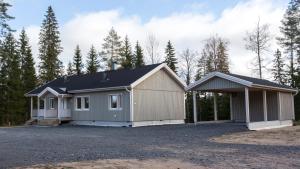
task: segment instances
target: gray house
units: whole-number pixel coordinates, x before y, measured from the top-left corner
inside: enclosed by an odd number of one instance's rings
[[[70,121],[75,124],[86,125],[111,126],[139,126],[169,124],[177,124],[184,123],[185,113],[184,95],[185,93],[185,83],[165,64],[155,64],[133,69],[123,69],[100,72],[93,74],[78,75],[62,77],[49,82],[25,94],[27,97],[31,97],[31,118],[36,119],[41,123],[51,120],[59,123],[62,121]]]
[[[218,72],[213,72],[192,84],[187,87],[187,90],[193,92],[194,118],[194,122],[197,122],[197,116],[196,93],[197,91],[208,92],[213,92],[214,96],[218,93],[228,93],[230,96],[230,113],[232,121],[245,123],[247,127],[251,130],[291,126],[295,116],[294,111],[294,95],[296,95],[299,90],[287,86],[278,84],[270,81],[233,74],[226,74]],[[214,119],[218,120],[217,102],[216,97],[214,97]]]

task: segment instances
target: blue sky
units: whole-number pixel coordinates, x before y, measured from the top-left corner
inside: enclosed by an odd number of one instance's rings
[[[188,11],[190,12],[205,13],[209,12],[217,16],[226,8],[233,6],[241,0],[203,0],[199,1],[195,0],[11,0],[11,3],[13,6],[10,13],[17,18],[10,23],[17,29],[24,26],[41,23],[46,9],[50,4],[54,9],[59,22],[59,23],[63,23],[67,21],[73,17],[77,14],[82,13],[88,13],[102,10],[106,10],[117,9],[121,10],[124,15],[138,15],[142,21],[146,21],[153,17],[164,17],[169,15],[169,14]]]
[[[245,45],[244,38],[247,31],[251,31],[256,24],[259,17],[262,24],[268,24],[270,27],[270,32],[273,38],[270,44],[269,52],[264,53],[265,66],[269,68],[272,59],[273,53],[279,47],[275,38],[280,36],[279,25],[289,0],[158,0],[69,0],[11,0],[9,1],[13,6],[8,12],[17,18],[10,22],[13,29],[19,30],[24,27],[29,37],[36,63],[39,64],[38,53],[38,38],[41,24],[48,6],[52,6],[56,15],[59,25],[63,50],[59,57],[65,65],[72,60],[75,46],[78,44],[82,51],[83,59],[85,59],[89,49],[93,44],[99,52],[103,41],[110,28],[114,27],[122,38],[128,35],[132,45],[138,40],[143,47],[146,59],[146,63],[150,63],[146,48],[148,35],[153,34],[159,42],[157,49],[157,60],[162,61],[164,54],[164,49],[168,39],[174,44],[176,51],[176,55],[180,61],[180,55],[182,51],[188,48],[196,52],[201,53],[205,40],[214,35],[217,35],[229,41],[228,51],[230,62],[230,68],[233,73],[256,76],[251,69],[255,54],[245,49]]]

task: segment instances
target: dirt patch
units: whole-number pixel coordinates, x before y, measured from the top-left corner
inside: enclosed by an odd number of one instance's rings
[[[292,146],[299,146],[300,144],[300,126],[294,126],[292,127],[288,127],[277,129],[272,129],[257,131],[252,131],[236,133],[232,134],[224,135],[210,139],[212,141],[213,141],[221,143],[227,143],[246,144],[267,145],[271,145]]]
[[[63,163],[48,165],[37,165],[26,167],[22,167],[22,168],[23,169],[138,169],[142,168],[147,169],[154,169],[152,168],[161,169],[167,169],[165,168],[172,169],[206,169],[206,167],[203,167],[197,166],[191,163],[173,159],[163,160],[147,160],[125,159],[109,159],[107,160],[87,161],[81,162],[77,162]],[[17,169],[21,169],[21,168],[16,168]]]

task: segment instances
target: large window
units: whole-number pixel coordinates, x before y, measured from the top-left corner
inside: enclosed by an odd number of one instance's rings
[[[89,110],[89,96],[79,96],[81,97],[76,97],[75,102],[76,102],[75,106],[76,110],[82,110],[80,111],[85,110]]]
[[[122,109],[121,100],[121,94],[111,94],[113,95],[109,95],[109,109],[112,110],[120,110]]]
[[[49,98],[49,103],[50,109],[54,109],[54,98]]]

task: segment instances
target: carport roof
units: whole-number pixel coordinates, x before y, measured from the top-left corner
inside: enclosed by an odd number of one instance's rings
[[[261,79],[245,76],[234,74],[227,74],[219,72],[212,72],[205,76],[201,79],[199,80],[187,87],[187,90],[193,90],[198,87],[198,86],[215,77],[218,77],[224,79],[243,85],[247,87],[262,88],[269,88],[275,90],[283,90],[292,92],[296,92],[299,90],[286,85],[283,85],[273,82],[263,79]]]

